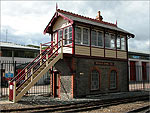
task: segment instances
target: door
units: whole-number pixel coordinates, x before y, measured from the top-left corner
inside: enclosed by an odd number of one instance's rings
[[[142,62],[142,80],[147,80],[146,67],[146,62]]]
[[[60,97],[60,76],[59,72],[54,72],[53,75],[53,96],[56,97]]]
[[[135,61],[130,61],[130,81],[136,81],[136,72]]]

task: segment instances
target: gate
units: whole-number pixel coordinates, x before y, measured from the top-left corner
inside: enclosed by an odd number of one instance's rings
[[[143,90],[146,91],[150,91],[150,67],[146,66],[144,62],[142,65],[143,66],[135,66],[133,61],[132,65],[129,66],[129,91],[139,91]]]

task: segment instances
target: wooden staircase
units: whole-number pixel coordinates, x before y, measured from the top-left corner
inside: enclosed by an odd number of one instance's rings
[[[9,101],[13,101],[14,103],[20,100],[23,95],[43,76],[51,67],[55,65],[55,63],[59,61],[59,59],[63,59],[63,39],[62,41],[60,40],[55,46],[53,42],[49,42],[50,44],[49,46],[45,45],[49,43],[43,44],[41,44],[40,49],[40,54],[30,63],[19,73],[9,82]],[[47,47],[46,48],[46,49],[42,51],[42,45]],[[25,71],[26,72],[22,74],[23,71]],[[59,46],[60,45],[62,46]],[[21,82],[22,81],[24,82]]]

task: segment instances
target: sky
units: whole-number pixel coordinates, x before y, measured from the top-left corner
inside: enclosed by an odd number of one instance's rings
[[[97,12],[101,10],[101,15],[103,16],[103,20],[108,22],[115,23],[117,22],[118,27],[119,27],[132,33],[135,35],[135,38],[129,40],[129,51],[149,52],[150,50],[150,1],[97,1],[16,1],[18,0],[14,1],[8,0],[10,1],[3,1],[5,0],[1,1],[1,35],[0,40],[3,41],[13,42],[18,44],[27,45],[29,44],[38,45],[41,43],[45,43],[49,41],[50,41],[50,36],[48,34],[44,35],[43,32],[49,21],[50,21],[56,10],[56,2],[57,2],[58,6],[58,8],[64,10],[92,18],[96,18]]]

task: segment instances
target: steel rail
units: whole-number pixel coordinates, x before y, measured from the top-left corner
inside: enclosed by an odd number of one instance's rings
[[[132,110],[126,113],[132,113],[141,112],[146,110],[150,111],[150,105],[146,106]]]
[[[66,112],[64,113],[69,112],[78,112],[87,111],[99,109],[102,107],[106,107],[120,104],[133,102],[137,101],[141,101],[149,99],[149,95],[144,95],[146,96],[140,96],[124,98],[118,98],[103,100],[90,101],[86,102],[80,102],[68,104],[54,105],[47,106],[37,107],[28,108],[16,109],[1,110],[1,112],[11,112],[20,111],[24,111],[32,113],[43,112],[53,112],[57,111]]]

